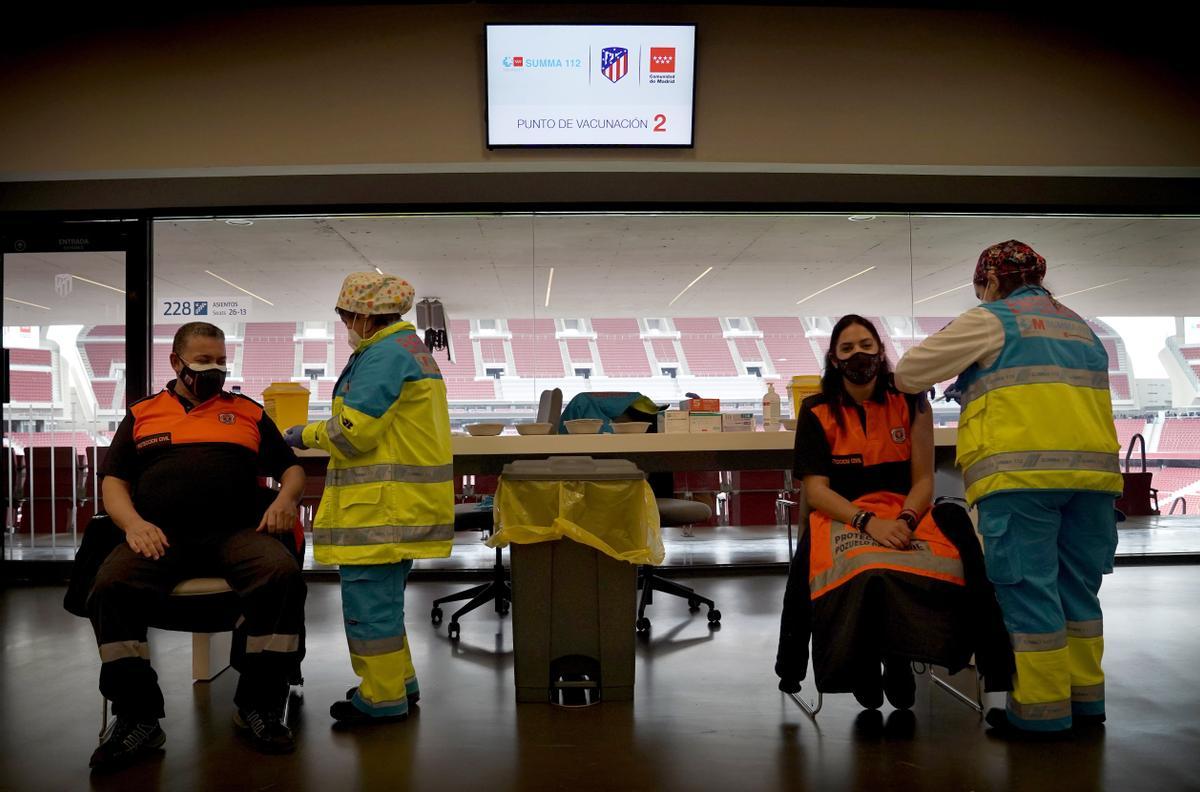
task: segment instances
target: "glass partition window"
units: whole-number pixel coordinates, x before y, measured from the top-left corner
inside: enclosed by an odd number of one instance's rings
[[[4,259],[3,345],[10,353],[10,402],[3,405],[4,485],[9,506],[5,516],[5,554],[9,560],[44,560],[72,556],[82,529],[96,509],[98,498],[98,473],[110,440],[125,410],[125,323],[124,310],[125,258],[123,253],[76,252],[5,254]]]
[[[665,405],[692,394],[721,399],[723,410],[758,413],[769,383],[780,393],[785,417],[793,412],[786,388],[793,376],[821,374],[833,324],[848,311],[873,319],[892,363],[976,302],[970,280],[976,257],[987,245],[1010,238],[1025,240],[1048,259],[1047,285],[1064,303],[1086,317],[1108,352],[1112,399],[1121,446],[1142,434],[1163,512],[1200,509],[1200,325],[1194,296],[1200,292],[1200,218],[1118,217],[659,213],[523,214],[276,217],[158,221],[155,226],[152,386],[159,389],[173,377],[168,358],[174,333],[183,322],[206,319],[226,331],[231,387],[259,401],[275,381],[307,386],[312,420],[329,415],[334,385],[351,353],[344,329],[333,310],[341,281],[348,272],[379,270],[410,280],[419,299],[437,300],[444,310],[448,348],[434,352],[446,382],[453,428],[480,421],[532,421],[543,389],[562,388],[565,401],[585,392],[638,391]],[[94,500],[96,461],[124,412],[124,261],[119,254],[6,255],[4,274],[4,342],[12,351],[12,403],[5,406],[6,482],[14,495],[6,523],[12,549],[63,543]],[[29,448],[68,449],[66,479],[40,477],[53,464],[25,463]],[[959,406],[944,399],[945,382],[934,387],[934,418],[943,428],[956,426]],[[61,512],[40,502],[53,481],[55,499],[72,494],[76,502]]]

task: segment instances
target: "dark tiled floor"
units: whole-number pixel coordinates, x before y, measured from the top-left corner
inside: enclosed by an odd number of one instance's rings
[[[907,737],[884,709],[891,730],[870,728],[849,695],[830,696],[815,725],[775,689],[772,665],[783,578],[779,574],[698,578],[695,584],[719,601],[724,626],[714,633],[681,602],[662,597],[652,607],[653,636],[638,648],[635,702],[568,711],[544,705],[514,703],[510,622],[486,610],[467,617],[459,644],[427,621],[430,600],[457,587],[447,582],[415,582],[410,589],[408,625],[422,687],[421,713],[408,722],[355,733],[332,732],[326,708],[353,681],[343,640],[337,586],[318,582],[310,585],[306,700],[298,719],[299,750],[291,757],[260,757],[236,741],[229,722],[235,674],[230,670],[209,685],[189,684],[190,641],[186,634],[154,632],[150,640],[167,699],[167,747],[162,757],[115,775],[89,779],[85,765],[98,728],[97,659],[89,626],[61,610],[61,588],[17,588],[0,592],[3,645],[0,666],[0,790],[139,789],[201,790],[232,789],[592,790],[922,789],[953,790],[1196,789],[1200,699],[1195,663],[1200,654],[1200,575],[1193,566],[1119,568],[1104,584],[1110,719],[1106,734],[1058,745],[1008,744],[986,736],[976,715],[921,680],[913,735]]]
[[[784,529],[776,526],[722,526],[694,528],[694,536],[684,536],[680,528],[663,528],[667,556],[664,565],[672,567],[783,564],[789,560],[787,536]],[[1117,556],[1129,558],[1147,556],[1200,554],[1200,516],[1130,517],[1121,527]],[[454,552],[450,558],[426,562],[425,568],[431,570],[473,570],[486,568],[494,562],[494,550],[483,545],[477,532],[464,532],[456,535]],[[7,551],[11,560],[70,560],[74,553],[70,534],[61,534],[57,539],[58,549],[49,548],[49,537],[38,537],[38,546],[30,549],[28,536],[10,536]],[[305,569],[323,569],[313,562],[310,542],[305,563]]]

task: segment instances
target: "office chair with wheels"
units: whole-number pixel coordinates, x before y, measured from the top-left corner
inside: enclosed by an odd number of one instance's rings
[[[441,606],[447,603],[468,600],[467,604],[457,610],[452,616],[447,628],[448,637],[456,641],[460,633],[459,618],[489,602],[495,602],[495,610],[501,617],[509,613],[512,599],[510,575],[503,565],[501,548],[497,548],[489,582],[434,600],[430,614],[432,625],[439,626],[445,617]],[[455,506],[455,531],[477,531],[489,535],[493,526],[492,509],[479,509],[478,503],[462,503]],[[559,388],[543,390],[540,395],[537,422],[553,424],[556,429],[562,410],[562,393]],[[464,498],[470,498],[474,493],[464,485]]]
[[[641,565],[638,571],[638,586],[641,590],[637,615],[636,628],[639,633],[648,633],[651,621],[645,615],[646,607],[653,602],[654,591],[686,599],[691,611],[698,610],[701,604],[708,606],[707,617],[710,626],[715,627],[720,624],[721,614],[716,608],[714,601],[701,595],[691,588],[667,579],[658,574],[655,566]],[[673,498],[656,498],[660,517],[660,524],[666,526],[684,526],[706,521],[712,517],[712,511],[707,504],[697,501]]]

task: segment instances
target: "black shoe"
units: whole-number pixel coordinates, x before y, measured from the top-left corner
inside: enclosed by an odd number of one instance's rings
[[[295,742],[291,730],[283,723],[282,711],[250,710],[238,709],[234,716],[234,724],[247,735],[253,746],[262,753],[277,754],[291,753],[295,748]]]
[[[410,707],[411,707],[419,703],[421,693],[417,692],[412,694],[407,695],[406,699]],[[347,701],[351,700],[358,691],[358,685],[350,688],[346,691],[345,698]]]
[[[1049,742],[1061,740],[1071,736],[1070,730],[1038,731],[1022,729],[1012,724],[1008,718],[1006,710],[999,708],[990,708],[986,713],[984,718],[989,727],[987,735],[1013,741]]]
[[[864,680],[852,691],[855,698],[861,706],[869,710],[875,710],[882,706],[884,693],[878,670],[875,668],[873,677]]]
[[[141,723],[128,719],[117,717],[107,729],[101,743],[91,755],[89,766],[96,769],[106,769],[123,765],[143,755],[160,748],[165,743],[165,734],[159,725],[157,720]]]
[[[347,726],[369,724],[402,722],[408,719],[408,712],[399,715],[373,716],[362,711],[348,700],[335,702],[330,708],[330,714],[339,725]]]
[[[778,689],[782,692],[792,694],[800,693],[801,688],[801,682],[798,680],[786,678],[781,678],[778,684]]]
[[[885,667],[882,684],[883,690],[889,703],[898,710],[906,710],[911,708],[915,701],[915,679],[908,661],[900,659],[892,659],[885,663]]]
[[[1103,730],[1106,717],[1104,713],[1093,715],[1086,715],[1074,714],[1072,718],[1072,729],[1078,732],[1090,732]]]

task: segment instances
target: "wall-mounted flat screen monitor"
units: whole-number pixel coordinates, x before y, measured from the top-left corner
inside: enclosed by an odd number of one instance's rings
[[[561,146],[692,146],[694,138],[695,25],[488,25],[486,29],[487,131],[488,147]]]

